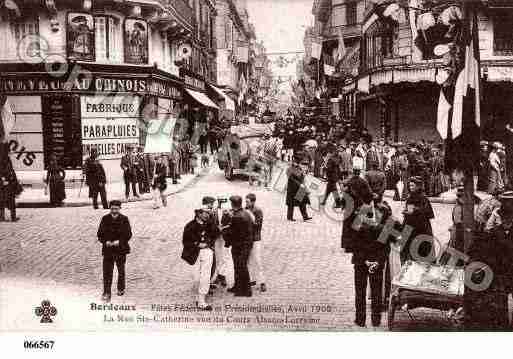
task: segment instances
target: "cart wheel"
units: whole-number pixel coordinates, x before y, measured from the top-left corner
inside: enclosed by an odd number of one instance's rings
[[[396,301],[394,296],[391,296],[389,302],[387,320],[388,330],[391,331],[393,330],[393,326],[396,309]]]

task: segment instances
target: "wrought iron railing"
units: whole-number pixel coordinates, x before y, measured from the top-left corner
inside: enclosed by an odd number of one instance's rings
[[[168,6],[171,6],[177,13],[180,16],[189,24],[192,25],[194,21],[194,12],[193,8],[191,8],[186,0],[168,0]]]

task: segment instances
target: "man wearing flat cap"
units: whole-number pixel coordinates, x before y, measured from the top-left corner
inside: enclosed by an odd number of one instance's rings
[[[480,141],[480,155],[479,160],[478,175],[477,190],[479,191],[486,192],[488,189],[488,181],[489,163],[488,158],[489,154],[488,141]]]
[[[113,277],[113,273],[114,265],[116,265],[118,273],[117,290],[118,297],[124,295],[125,291],[125,269],[126,257],[130,252],[130,247],[128,243],[132,236],[131,226],[128,218],[124,215],[120,213],[121,207],[121,202],[117,200],[110,201],[110,213],[104,216],[101,221],[97,234],[99,242],[102,243],[103,267],[103,284],[104,286],[102,299],[108,302],[111,298],[111,289]]]

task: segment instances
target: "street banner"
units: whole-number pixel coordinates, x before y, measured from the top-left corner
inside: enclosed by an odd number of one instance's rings
[[[249,47],[246,45],[242,45],[244,46],[239,45],[237,48],[237,62],[242,63],[248,63],[249,59]]]
[[[321,58],[322,48],[322,44],[318,42],[313,42],[312,45],[312,57],[318,60]]]

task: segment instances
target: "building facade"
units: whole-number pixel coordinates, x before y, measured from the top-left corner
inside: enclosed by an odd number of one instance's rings
[[[0,10],[0,47],[6,51],[0,51],[0,94],[6,96],[17,121],[9,139],[13,156],[13,163],[23,183],[40,182],[50,155],[55,155],[71,176],[79,176],[84,158],[88,157],[91,149],[96,148],[105,167],[109,181],[121,179],[119,160],[129,146],[145,145],[145,125],[149,119],[175,117],[189,104],[214,110],[218,106],[190,94],[199,93],[206,95],[205,83],[216,83],[215,39],[214,33],[215,7],[209,0],[140,0],[136,1],[94,0],[75,1],[53,0],[42,2],[34,0],[14,0]]]
[[[252,65],[254,62],[254,46],[256,38],[253,28],[249,22],[249,18],[247,10],[247,5],[245,0],[216,0],[217,19],[216,24],[217,54],[217,78],[219,86],[228,97],[232,99],[237,108],[237,112],[243,110],[244,101],[249,87],[248,83],[252,75]],[[235,109],[225,107],[224,117],[229,118],[233,118],[235,114]]]
[[[314,5],[315,26],[305,36],[305,67],[310,75],[317,78],[317,87],[323,90],[323,98],[332,100],[332,111],[361,128],[367,128],[374,137],[395,141],[413,141],[424,140],[436,142],[441,140],[436,128],[438,102],[446,65],[443,56],[438,56],[426,44],[445,34],[449,29],[436,27],[423,31],[419,25],[419,15],[429,13],[429,8],[419,12],[418,7],[423,5],[423,1],[397,1],[402,7],[390,16],[382,16],[383,8],[392,2],[388,1],[315,0]],[[480,56],[482,69],[482,108],[481,112],[483,137],[492,140],[507,141],[505,127],[512,120],[513,110],[506,99],[512,97],[513,45],[511,28],[513,16],[513,1],[490,0],[480,2],[478,18]],[[340,37],[344,38],[345,55],[338,61],[332,62],[340,42]],[[312,56],[312,43],[322,43],[322,54],[320,60]],[[324,68],[326,64],[335,66],[335,71],[327,75]],[[440,14],[435,12],[435,23]],[[444,6],[444,1],[439,1],[440,5]]]
[[[438,29],[433,27],[423,31],[419,26],[419,13],[411,8],[402,8],[392,17],[380,19],[364,30],[362,37],[362,48],[359,75],[355,85],[359,94],[358,99],[361,126],[366,127],[377,137],[398,141],[415,141],[424,140],[436,142],[441,140],[436,128],[438,102],[440,94],[440,85],[445,79],[445,69],[447,65],[442,56],[437,56],[428,43],[447,33],[447,28]],[[510,30],[513,17],[513,1],[487,1],[481,3],[478,12],[479,45],[481,62],[482,96],[481,110],[482,136],[487,139],[505,141],[505,129],[513,114],[513,109],[507,99],[512,98],[513,50],[513,36]],[[369,8],[365,18],[369,19],[376,10]]]

